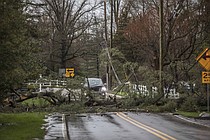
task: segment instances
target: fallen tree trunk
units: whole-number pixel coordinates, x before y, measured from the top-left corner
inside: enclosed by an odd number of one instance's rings
[[[65,97],[62,97],[61,95],[53,93],[54,92],[28,92],[23,94],[22,92],[22,94],[17,92],[18,91],[13,90],[13,93],[9,94],[4,100],[3,104],[6,106],[8,105],[14,107],[16,106],[16,104],[24,101],[30,99],[35,98],[37,97],[42,98],[48,101],[50,104],[54,105],[58,105],[63,103],[64,101],[65,103]]]

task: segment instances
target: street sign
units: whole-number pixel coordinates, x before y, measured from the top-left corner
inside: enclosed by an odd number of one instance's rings
[[[206,48],[196,59],[201,65],[204,69],[209,70],[210,70],[210,52],[209,48]]]
[[[69,78],[69,77],[73,78],[75,76],[74,72],[74,68],[66,68],[66,77]]]
[[[210,83],[210,72],[202,72],[202,83]]]
[[[210,70],[210,52],[209,48],[206,48],[196,59],[201,65],[202,67],[208,71]],[[207,85],[207,112],[209,112],[210,108],[209,90],[210,76],[210,72],[202,72],[202,83],[206,83]]]

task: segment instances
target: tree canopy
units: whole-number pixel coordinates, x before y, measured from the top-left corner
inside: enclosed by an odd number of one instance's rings
[[[26,80],[34,76],[37,76],[41,69],[41,65],[39,63],[39,58],[34,56],[38,51],[38,43],[34,40],[36,39],[33,35],[35,34],[32,29],[36,30],[32,22],[29,21],[30,17],[25,8],[26,6],[23,0],[13,0],[9,1],[5,0],[1,0],[0,5],[0,14],[1,12],[0,19],[1,17],[0,24],[0,73],[1,77],[0,84],[0,96],[4,96],[9,91],[16,88]]]
[[[74,67],[76,72],[84,76],[101,77],[105,78],[108,62],[107,53],[104,49],[109,50],[112,57],[112,63],[118,74],[120,80],[127,81],[130,75],[135,76],[129,80],[132,82],[139,82],[139,81],[153,85],[158,82],[157,72],[159,68],[159,2],[152,0],[113,0],[107,1],[107,13],[100,1],[81,0],[38,0],[0,0],[0,73],[1,77],[0,84],[0,96],[3,96],[29,79],[35,79],[41,73],[48,77],[52,71],[57,79],[59,68]],[[163,63],[163,72],[165,76],[163,79],[164,86],[171,84],[178,85],[180,81],[185,81],[201,85],[199,76],[201,69],[196,63],[195,57],[205,48],[209,46],[209,38],[210,32],[209,24],[210,16],[208,0],[182,0],[178,1],[170,0],[164,1],[164,30]],[[103,13],[107,15],[107,25],[105,24]],[[117,84],[117,80],[113,80],[113,85]],[[146,78],[153,73],[152,77]],[[149,79],[153,79],[152,83]]]

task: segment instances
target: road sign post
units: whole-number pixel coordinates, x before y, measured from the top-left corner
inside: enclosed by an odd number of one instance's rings
[[[210,106],[209,101],[210,103],[209,98],[209,90],[210,76],[210,72],[202,72],[202,83],[207,84],[207,91],[206,89],[207,93],[207,109],[208,113],[210,109],[209,104]]]
[[[210,75],[210,71],[209,73],[210,69],[210,52],[209,48],[206,48],[196,59],[200,64],[203,68],[207,70],[206,72],[202,72],[202,83],[207,84],[207,89],[206,87],[207,93],[207,112],[209,112],[210,110],[210,106],[209,108],[210,103],[208,102],[210,102],[209,95],[209,91]]]
[[[209,84],[207,84],[207,111],[208,113],[210,109],[209,105],[210,107],[210,105],[209,101],[210,103],[209,98]]]
[[[207,82],[207,88],[206,86],[207,90],[207,111],[208,113],[210,109],[209,106],[209,84]]]

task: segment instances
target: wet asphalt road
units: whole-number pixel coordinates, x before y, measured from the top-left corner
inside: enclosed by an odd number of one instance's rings
[[[174,117],[175,116],[161,114],[139,113],[109,113],[105,114],[89,114],[71,115],[67,117],[68,123],[68,129],[70,140],[159,140],[163,139],[164,140],[174,139],[181,140],[210,140],[210,128],[205,127],[191,124]]]

